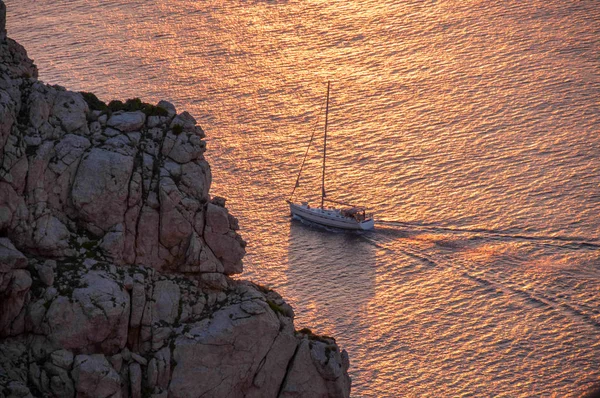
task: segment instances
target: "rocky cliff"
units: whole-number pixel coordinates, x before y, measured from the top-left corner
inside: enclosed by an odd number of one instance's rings
[[[5,35],[5,5],[0,1],[0,397],[56,396],[105,397],[342,397],[349,396],[348,357],[331,338],[293,329],[293,309],[274,291],[228,276],[241,273],[245,243],[238,233],[238,221],[226,210],[224,198],[210,198],[211,170],[203,155],[205,149],[204,132],[188,112],[178,113],[173,105],[163,101],[154,106],[135,100],[105,104],[89,93],[77,93],[37,81],[37,69],[22,46]]]

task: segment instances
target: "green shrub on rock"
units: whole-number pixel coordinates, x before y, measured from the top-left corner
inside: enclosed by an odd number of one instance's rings
[[[183,131],[183,126],[177,124],[175,125],[174,125],[172,129],[173,133],[173,134],[178,135],[182,133]]]
[[[113,100],[109,102],[108,107],[110,111],[111,112],[115,112],[123,110],[125,110],[125,105],[122,101],[118,100]]]
[[[89,107],[91,111],[101,111],[111,113],[121,111],[129,112],[140,111],[144,112],[148,116],[168,116],[168,111],[162,107],[157,106],[142,102],[139,98],[135,98],[129,99],[125,102],[118,100],[112,100],[107,104],[97,98],[97,96],[92,93],[84,92],[80,92]]]
[[[87,92],[80,92],[90,109],[90,110],[95,111],[108,111],[109,107],[103,101],[99,100],[97,96],[95,94]]]

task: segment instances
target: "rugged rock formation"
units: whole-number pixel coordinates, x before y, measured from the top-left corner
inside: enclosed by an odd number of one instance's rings
[[[5,5],[0,1],[0,397],[54,396],[59,397],[143,397],[247,396],[252,397],[340,397],[349,396],[348,357],[331,338],[314,336],[309,330],[294,331],[293,311],[277,293],[245,281],[231,279],[229,275],[241,273],[245,244],[238,233],[238,221],[226,210],[224,198],[210,198],[211,170],[203,155],[205,150],[204,133],[188,112],[178,114],[174,106],[164,101],[153,107],[138,100],[106,105],[90,94],[70,92],[59,86],[48,86],[37,80],[37,69],[21,46],[5,36]]]

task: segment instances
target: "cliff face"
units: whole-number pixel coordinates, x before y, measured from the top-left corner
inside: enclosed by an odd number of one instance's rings
[[[253,396],[257,397],[320,396],[341,397],[349,395],[348,358],[332,339],[294,330],[293,311],[276,292],[227,276],[241,273],[245,244],[238,233],[238,221],[226,210],[224,198],[210,198],[211,170],[204,158],[204,132],[187,112],[177,113],[174,106],[162,100],[156,107],[136,101],[106,106],[90,94],[75,93],[37,81],[37,69],[19,44],[5,36],[5,5],[0,1],[0,397],[52,396],[143,397]]]

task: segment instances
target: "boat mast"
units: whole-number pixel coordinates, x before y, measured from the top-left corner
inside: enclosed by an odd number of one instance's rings
[[[327,91],[326,110],[325,126],[324,133],[324,143],[323,154],[322,177],[322,189],[321,208],[324,209],[324,199],[326,195],[325,186],[325,172],[326,158],[327,136],[328,114],[329,100],[330,86],[330,82],[328,81]]]

